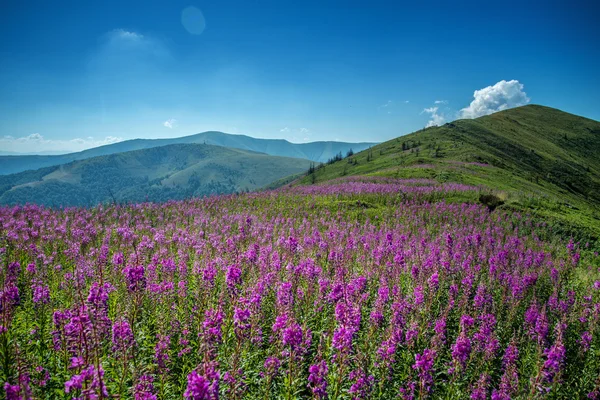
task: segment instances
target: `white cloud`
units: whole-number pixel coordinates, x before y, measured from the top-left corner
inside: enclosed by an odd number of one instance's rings
[[[102,139],[95,139],[94,137],[80,138],[76,138],[65,140],[59,140],[47,139],[38,133],[34,133],[27,136],[17,138],[7,135],[0,139],[0,148],[6,151],[29,154],[49,152],[54,153],[64,153],[80,151],[91,148],[119,142],[123,140],[121,137],[107,136]]]
[[[33,133],[23,138],[19,138],[19,140],[26,141],[34,141],[39,142],[44,140],[42,135],[41,135],[38,133]]]
[[[444,104],[444,105],[448,104],[448,101],[446,100],[437,100],[433,103],[438,104]]]
[[[114,30],[108,33],[109,37],[132,41],[138,41],[144,38],[144,35],[135,32],[129,31],[122,29],[114,29]]]
[[[123,29],[116,29],[107,32],[101,37],[101,41],[99,46],[89,60],[89,67],[94,70],[103,70],[108,69],[113,70],[127,69],[125,70],[137,69],[149,69],[148,63],[152,64],[158,61],[166,61],[171,59],[170,52],[163,40],[155,37],[144,35],[140,33]]]
[[[385,104],[379,106],[379,108],[387,108],[393,105],[393,101],[392,100],[388,100]]]
[[[444,124],[445,120],[445,118],[442,114],[438,114],[439,107],[435,106],[434,107],[426,108],[421,112],[424,113],[430,114],[430,118],[431,118],[427,123],[426,127],[438,126]]]
[[[527,104],[530,100],[523,90],[524,86],[517,80],[506,81],[502,80],[493,85],[475,91],[473,100],[468,107],[462,109],[459,113],[459,118],[475,118],[511,108]]]
[[[173,129],[173,128],[177,127],[177,120],[172,118],[167,120],[163,123],[163,126],[169,128],[169,129]]]
[[[313,136],[313,132],[309,128],[303,127],[298,128],[292,127],[285,127],[279,130],[282,138],[290,141],[294,143],[310,141],[312,136]]]

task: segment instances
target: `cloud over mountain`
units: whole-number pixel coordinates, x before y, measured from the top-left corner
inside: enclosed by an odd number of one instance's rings
[[[426,127],[430,127],[442,125],[445,121],[445,119],[444,115],[440,114],[438,114],[439,107],[437,106],[426,108],[421,112],[424,113],[430,114],[431,119],[427,123]]]
[[[530,100],[524,91],[524,85],[517,80],[509,80],[511,81],[502,80],[493,85],[475,91],[473,100],[468,107],[462,109],[458,114],[459,118],[475,118],[511,108],[527,104]]]

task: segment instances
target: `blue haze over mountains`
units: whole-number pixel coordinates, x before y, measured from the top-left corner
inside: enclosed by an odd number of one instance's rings
[[[14,174],[19,172],[64,164],[79,160],[125,152],[175,144],[208,144],[263,153],[270,155],[305,159],[316,162],[325,162],[340,152],[344,155],[351,149],[356,152],[366,149],[375,144],[367,142],[355,143],[328,141],[322,141],[296,144],[283,139],[263,139],[242,135],[237,135],[214,131],[210,131],[184,137],[164,139],[135,139],[85,150],[80,152],[58,155],[0,155],[0,175]]]

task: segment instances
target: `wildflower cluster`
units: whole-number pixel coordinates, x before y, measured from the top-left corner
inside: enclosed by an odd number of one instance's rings
[[[45,398],[49,392],[69,398],[193,399],[292,398],[336,399],[441,398],[503,399],[537,397],[600,398],[600,300],[599,257],[583,243],[549,240],[546,228],[525,215],[489,211],[483,206],[429,201],[429,194],[475,190],[465,185],[436,185],[426,179],[400,182],[378,179],[355,179],[319,186],[155,204],[118,205],[55,210],[32,206],[0,208],[0,390],[7,399]],[[357,200],[370,207],[355,207]]]

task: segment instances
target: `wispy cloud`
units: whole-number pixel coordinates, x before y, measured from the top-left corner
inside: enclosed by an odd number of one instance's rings
[[[89,60],[89,67],[94,70],[115,70],[132,70],[147,69],[151,65],[159,61],[165,61],[171,59],[170,51],[162,40],[142,33],[119,28],[107,32],[102,36],[98,47]]]
[[[164,120],[163,126],[167,128],[172,129],[176,127],[177,127],[177,120],[172,118],[165,121]]]
[[[530,100],[524,91],[524,85],[517,80],[506,81],[502,80],[493,85],[475,91],[473,100],[468,107],[462,109],[459,113],[459,118],[475,118],[511,108],[527,104]]]
[[[448,102],[447,100],[437,100],[433,103],[436,104],[441,104],[445,105],[449,103]]]
[[[407,104],[411,101],[407,100],[401,101],[388,100],[388,101],[378,106],[377,109],[388,114],[394,114],[399,111],[401,105],[403,104]]]
[[[427,122],[426,127],[439,126],[445,123],[445,118],[443,114],[438,114],[439,107],[437,106],[427,108],[423,109],[422,113],[430,114],[430,120]]]
[[[128,31],[123,29],[113,29],[115,30],[108,32],[109,37],[114,38],[116,38],[124,40],[139,41],[143,39],[144,35],[132,31]]]
[[[289,140],[296,143],[299,142],[306,142],[310,141],[313,134],[311,129],[305,127],[295,128],[285,127],[279,130],[281,135],[282,133],[282,138]]]
[[[100,146],[119,142],[123,140],[121,137],[107,136],[101,139],[97,139],[93,137],[79,138],[64,140],[59,140],[47,139],[42,135],[38,133],[33,133],[29,135],[21,137],[15,137],[8,135],[0,138],[0,146],[3,150],[20,153],[66,152],[74,152]]]

